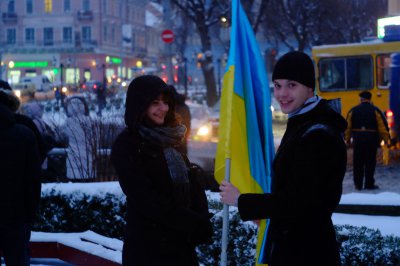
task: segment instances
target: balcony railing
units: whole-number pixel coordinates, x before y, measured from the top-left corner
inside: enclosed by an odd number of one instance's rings
[[[17,23],[18,17],[16,13],[5,12],[3,13],[2,14],[2,19],[3,23]]]
[[[89,21],[93,20],[93,12],[89,10],[87,11],[79,11],[77,12],[77,16],[78,20],[84,21],[83,20]]]
[[[81,40],[81,44],[80,46],[84,48],[86,48],[97,47],[98,45],[97,40]]]

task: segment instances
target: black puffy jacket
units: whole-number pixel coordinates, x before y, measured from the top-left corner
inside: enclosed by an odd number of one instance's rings
[[[0,223],[5,224],[16,224],[31,223],[39,203],[41,189],[40,178],[40,156],[34,134],[30,129],[22,125],[16,123],[14,114],[7,107],[0,103],[0,210],[1,216]]]

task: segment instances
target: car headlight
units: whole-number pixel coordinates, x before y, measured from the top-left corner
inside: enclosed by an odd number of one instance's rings
[[[67,93],[68,91],[67,87],[62,87],[62,91],[63,93]]]
[[[198,129],[197,134],[198,135],[202,137],[204,137],[210,135],[211,131],[209,126],[208,125],[204,125],[202,126]]]

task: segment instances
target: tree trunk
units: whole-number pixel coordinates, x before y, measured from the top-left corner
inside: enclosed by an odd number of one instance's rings
[[[205,82],[205,84],[207,91],[206,97],[208,106],[213,106],[217,101],[216,84],[214,72],[214,66],[212,60],[212,56],[206,56],[206,57],[202,65],[202,70]]]
[[[214,72],[213,58],[211,46],[211,40],[208,31],[208,29],[205,24],[198,24],[197,26],[199,34],[201,40],[202,48],[204,54],[204,58],[201,65],[207,92],[206,94],[207,104],[209,106],[213,106],[217,101],[216,82]]]

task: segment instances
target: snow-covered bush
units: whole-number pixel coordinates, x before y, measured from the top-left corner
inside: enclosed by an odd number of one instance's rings
[[[124,216],[126,211],[125,198],[121,192],[116,193],[104,192],[97,195],[84,193],[84,189],[74,191],[70,193],[63,193],[53,188],[48,188],[43,193],[38,217],[33,227],[33,231],[58,232],[79,232],[90,230],[105,236],[122,239],[123,235],[123,228],[125,223]],[[400,265],[400,238],[392,236],[382,236],[379,230],[374,230],[363,227],[346,226],[336,226],[338,240],[341,245],[341,255],[342,265],[370,266],[375,265]],[[238,265],[245,266],[254,264],[257,228],[253,222],[243,222],[238,215],[237,208],[231,207],[230,212],[228,255],[228,266]],[[211,243],[199,246],[197,250],[201,263],[205,265],[219,265],[222,229],[222,204],[211,193],[207,193],[210,210],[214,215],[212,221],[214,228],[214,233]]]
[[[392,266],[400,265],[400,238],[392,236],[382,236],[379,230],[375,230],[364,227],[356,227],[348,225],[336,226],[337,236],[339,243],[341,243],[341,251],[340,249],[342,265],[367,266],[381,265]]]
[[[39,208],[38,215],[33,227],[33,231],[56,232],[79,232],[89,230],[94,231],[104,236],[122,239],[125,220],[123,216],[126,211],[125,198],[121,198],[115,195],[108,193],[97,196],[89,195],[75,192],[71,194],[61,194],[53,189],[45,195],[42,194],[41,202]]]
[[[251,222],[244,222],[240,219],[237,208],[231,208],[229,214],[229,240],[227,252],[228,256],[228,265],[252,266],[255,262],[255,258],[256,238],[257,228],[255,224]],[[218,265],[220,260],[222,229],[222,209],[210,209],[210,210],[214,215],[212,219],[212,223],[214,228],[214,232],[211,244],[202,245],[197,248],[198,257],[200,258],[200,262],[205,265]],[[219,204],[211,204],[215,206]]]

